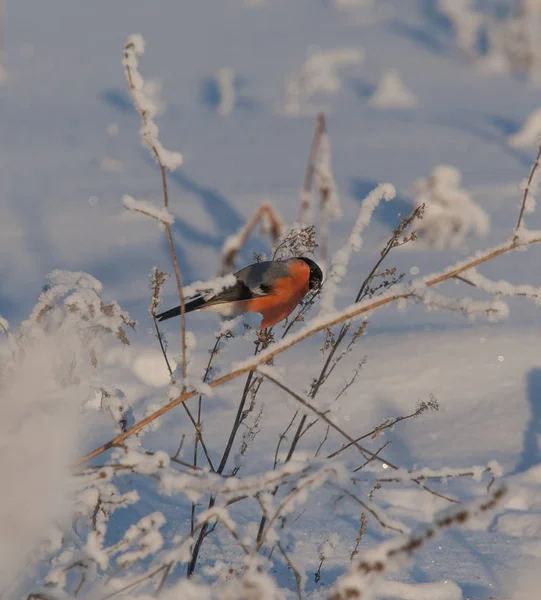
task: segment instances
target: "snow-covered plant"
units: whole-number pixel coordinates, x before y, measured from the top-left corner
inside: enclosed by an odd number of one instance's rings
[[[250,220],[236,233],[226,238],[222,247],[222,273],[225,274],[233,270],[235,260],[239,251],[245,244],[252,232],[259,226],[260,234],[265,234],[269,236],[273,244],[277,243],[283,235],[285,230],[283,221],[277,210],[270,204],[265,202],[256,210]]]
[[[518,0],[508,4],[508,11],[503,14],[479,13],[471,0],[439,0],[440,11],[451,21],[458,46],[482,68],[490,72],[511,72],[525,75],[531,82],[537,85],[541,84],[541,52],[540,48],[541,32],[541,5],[539,0]],[[480,43],[484,38],[485,44]]]
[[[204,371],[186,370],[186,350],[198,351],[182,326],[183,372],[178,382],[155,321],[162,352],[173,380],[158,402],[144,397],[133,414],[128,415],[131,394],[121,386],[115,373],[106,381],[98,370],[110,335],[126,343],[125,327],[134,325],[116,303],[104,303],[100,283],[83,273],[54,272],[29,319],[15,332],[0,318],[7,349],[0,368],[1,443],[6,445],[0,475],[16,482],[0,501],[0,525],[11,534],[0,542],[0,550],[8,555],[0,579],[3,595],[37,600],[195,598],[238,600],[275,600],[305,594],[308,578],[342,555],[353,559],[345,575],[328,588],[332,600],[381,596],[460,598],[458,586],[435,583],[421,587],[387,581],[423,545],[451,526],[486,526],[486,518],[506,494],[506,488],[494,480],[502,474],[498,463],[430,469],[388,461],[385,439],[397,424],[439,408],[432,396],[407,415],[395,415],[369,426],[339,418],[339,397],[355,387],[366,359],[356,360],[354,372],[335,394],[327,384],[346,356],[353,356],[368,326],[367,315],[384,306],[423,303],[429,310],[446,309],[468,316],[505,317],[504,295],[515,295],[538,301],[540,291],[533,287],[489,280],[478,272],[483,264],[515,249],[541,243],[541,233],[525,229],[523,214],[532,212],[539,157],[530,172],[515,230],[499,246],[479,251],[442,270],[407,282],[390,262],[394,249],[416,241],[418,235],[456,245],[471,228],[479,232],[489,224],[461,186],[457,170],[441,167],[417,185],[417,205],[390,234],[373,266],[340,308],[336,294],[379,201],[394,199],[394,186],[381,183],[363,201],[349,237],[332,258],[329,276],[320,293],[323,311],[309,320],[310,302],[305,302],[284,328],[246,334],[253,341],[245,359],[235,364],[222,350],[238,334],[239,322],[227,323],[214,335]],[[156,157],[164,177],[168,155],[159,144],[135,58],[143,42],[133,35],[126,46],[124,63],[134,100],[142,118],[142,136]],[[286,229],[275,224],[267,209],[262,225],[277,228],[273,258],[315,250],[315,225],[305,222]],[[230,286],[231,276],[183,288],[171,238],[167,190],[164,184],[164,212],[143,202],[125,198],[126,207],[158,219],[167,231],[180,294]],[[80,409],[101,409],[109,420],[98,427],[101,438],[110,438],[74,461]],[[352,524],[350,540],[330,530],[313,549],[312,561],[300,552],[307,526],[339,511]],[[23,557],[13,548],[28,535],[24,557],[41,537],[39,577],[28,587],[12,572]],[[309,161],[320,191],[334,192],[325,129],[318,118],[323,150],[318,160],[319,141]],[[303,379],[304,369],[298,369],[294,380],[287,371],[288,350],[321,333],[321,348],[305,345],[305,361],[318,367]],[[466,282],[488,295],[486,302],[465,298],[451,299],[430,289],[450,279]],[[275,399],[277,392],[287,398],[282,431],[266,419],[261,389]],[[188,418],[173,446],[164,422],[181,405]],[[232,423],[224,423],[223,410],[205,411],[218,388],[220,399],[238,403]],[[155,318],[165,274],[155,267],[151,276],[150,314]],[[270,427],[277,440],[274,451],[251,454],[260,430]],[[228,437],[222,449],[209,442],[205,424],[212,418]],[[381,497],[388,486],[404,487],[422,518],[393,493]],[[473,501],[462,505],[463,489],[452,485],[458,478],[473,481]],[[9,521],[17,503],[28,507],[21,520]],[[238,397],[226,384],[243,379]],[[288,574],[290,579],[274,577],[276,570]],[[38,367],[38,379],[27,376]],[[374,535],[386,540],[376,545]]]
[[[443,15],[447,17],[451,23],[458,47],[472,58],[478,54],[479,31],[485,20],[483,16],[475,10],[473,0],[439,0],[439,8]]]
[[[541,107],[535,110],[528,116],[520,130],[508,137],[508,141],[509,145],[516,148],[527,149],[534,147],[538,147],[541,142]]]
[[[468,234],[473,233],[482,236],[487,234],[489,229],[489,218],[485,211],[475,203],[470,193],[465,189],[461,187],[461,174],[455,167],[444,165],[436,166],[429,177],[417,180],[414,184],[414,203],[416,207],[424,206],[425,210],[422,222],[418,229],[420,237],[430,245],[440,249],[449,246],[456,247],[461,244]]]
[[[91,406],[100,386],[101,358],[111,342],[127,344],[126,328],[134,324],[115,302],[106,303],[101,297],[102,286],[93,276],[81,272],[55,271],[49,275],[45,288],[30,315],[17,329],[10,331],[4,318],[0,324],[8,335],[8,353],[0,359],[0,434],[3,457],[0,466],[0,477],[3,482],[0,504],[0,591],[16,596],[18,572],[39,555],[39,551],[50,551],[63,546],[62,529],[70,526],[71,516],[77,504],[77,489],[69,470],[82,448],[79,443],[87,418],[83,411],[93,413]],[[116,402],[110,393],[110,402],[106,405],[116,423],[122,419],[122,403]]]
[[[285,88],[285,97],[283,107],[284,114],[288,116],[296,116],[300,114],[311,114],[318,111],[311,103],[312,98],[317,94],[322,93],[330,94],[339,91],[341,87],[341,83],[338,73],[338,69],[346,66],[363,64],[364,54],[359,48],[337,48],[332,50],[318,51],[312,53],[303,65],[298,73],[293,73],[286,77]]]

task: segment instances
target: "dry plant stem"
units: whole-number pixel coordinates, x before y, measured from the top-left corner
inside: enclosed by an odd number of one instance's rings
[[[273,244],[277,242],[281,234],[281,220],[271,205],[264,202],[254,213],[248,223],[244,226],[234,247],[226,254],[222,258],[222,274],[229,273],[232,269],[237,255],[240,248],[244,246],[248,238],[258,223],[262,222],[266,215],[271,224],[271,235]]]
[[[160,348],[166,364],[170,377],[172,377],[173,373],[170,363],[168,359],[165,347],[159,330],[158,323],[156,319],[155,314],[152,314],[153,321],[156,333],[156,336],[159,342]]]
[[[359,531],[355,540],[355,546],[350,556],[351,562],[358,553],[358,549],[367,528],[367,519],[365,513],[361,513]]]
[[[167,568],[167,565],[161,565],[160,567],[151,573],[146,575],[135,581],[105,596],[103,596],[101,600],[108,600],[108,599],[137,586],[152,578],[163,570]]]
[[[369,457],[363,464],[356,468],[353,472],[357,472],[365,467],[376,458],[380,456],[379,455],[391,442],[391,440],[387,440],[374,454],[373,457]]]
[[[351,572],[356,574],[362,578],[381,576],[388,571],[393,561],[409,557],[424,545],[435,537],[437,533],[452,527],[464,525],[474,518],[479,514],[484,514],[494,509],[501,501],[508,491],[505,487],[501,487],[490,494],[486,501],[479,503],[472,509],[458,507],[455,511],[436,518],[430,525],[426,526],[420,531],[416,531],[405,537],[404,541],[398,545],[394,545],[387,549],[383,556],[371,557],[361,560],[351,568]],[[329,600],[349,600],[353,598],[360,599],[364,597],[357,583],[353,582],[351,586],[347,584],[343,585],[339,582],[335,587],[335,591],[328,596]]]
[[[294,575],[296,586],[296,591],[298,600],[302,600],[302,590],[301,585],[302,579],[300,574],[288,556],[280,542],[277,542],[277,546],[280,552],[286,561],[290,569]]]
[[[165,228],[174,269],[181,309],[181,337],[182,359],[182,367],[183,379],[186,379],[186,347],[185,324],[185,300],[180,272],[172,237],[170,223],[163,222]],[[165,209],[169,211],[169,204],[166,169],[161,160],[159,152],[154,144],[151,148],[160,167],[162,186],[164,205]],[[140,106],[135,106],[140,113],[141,118],[145,126],[149,126],[149,112]],[[125,66],[127,77],[130,88],[134,90],[133,78],[130,66]]]
[[[376,454],[358,444],[350,435],[337,425],[324,413],[318,410],[314,407],[304,398],[291,389],[291,388],[267,373],[264,373],[264,376],[284,391],[290,395],[303,406],[313,413],[357,448],[362,455],[366,458],[375,458]],[[377,457],[379,461],[398,471],[398,467],[387,461]]]
[[[404,531],[398,528],[388,524],[383,521],[376,511],[359,498],[353,494],[349,491],[336,484],[330,484],[335,487],[341,491],[341,493],[348,497],[357,503],[376,520],[381,527],[385,529],[389,529],[403,535]]]
[[[319,113],[316,118],[316,122],[310,149],[309,156],[302,189],[301,204],[298,219],[300,223],[304,222],[305,215],[308,211],[310,207],[310,202],[309,195],[312,189],[315,167],[315,162],[319,149],[322,135],[325,133],[326,129],[325,117],[323,113]]]
[[[521,227],[524,214],[530,189],[536,172],[539,167],[539,165],[541,158],[541,145],[540,145],[537,156],[533,165],[532,165],[526,187],[524,191],[523,199],[520,210],[519,215],[515,229],[515,232]]]
[[[378,453],[390,442],[388,442],[376,452],[374,453],[360,445],[348,434],[338,426],[322,412],[313,407],[309,402],[286,385],[264,372],[264,376],[274,383],[283,390],[290,394],[296,400],[312,412],[356,447],[366,458],[367,455],[367,461],[363,466],[374,460],[378,460],[389,467],[395,470],[400,470],[397,466],[387,460],[382,459]],[[424,485],[420,479],[416,478],[411,480],[423,489],[434,495],[453,503],[458,503],[457,500],[439,493]],[[286,463],[290,458],[292,453],[291,448]],[[303,418],[307,418],[305,414]]]
[[[214,468],[206,450],[202,437],[201,430],[202,395],[199,395],[198,400],[198,406],[197,421],[194,444],[193,463],[195,468],[197,468],[198,448],[199,441],[201,442],[203,450],[211,467],[214,472]],[[217,337],[209,358],[203,379],[203,382],[207,382],[213,360],[217,352],[219,344],[223,336],[220,333]],[[191,512],[191,535],[193,536],[195,525],[195,513],[196,503],[192,501]]]
[[[374,428],[369,432],[355,439],[355,441],[358,442],[370,437],[383,431],[386,429],[391,428],[398,423],[402,421],[414,418],[420,414],[423,409],[419,408],[414,412],[410,414],[403,416],[398,417],[390,421],[386,424],[378,426]],[[328,460],[334,458],[352,446],[349,442],[348,444],[343,446],[339,449],[332,453],[327,456]]]
[[[276,449],[274,458],[273,469],[275,469],[278,463],[278,456],[281,444],[286,438],[286,436],[290,428],[292,427],[295,420],[298,415],[298,411],[296,411],[293,416],[284,432],[280,434]]]
[[[274,358],[293,346],[319,332],[392,303],[401,298],[407,298],[410,294],[399,293],[382,296],[366,304],[353,306],[336,316],[332,315],[320,320],[316,325],[297,334],[291,335],[291,339],[286,343],[281,343],[275,347],[271,346],[260,354],[256,362],[251,362],[233,370],[209,384],[210,388],[215,388],[254,370],[260,365]],[[150,415],[110,441],[97,448],[79,460],[76,464],[83,464],[107,450],[114,447],[178,405],[196,395],[196,391],[186,391],[166,405]],[[450,271],[444,272],[424,281],[425,287],[431,287],[456,276],[468,270],[493,259],[514,249],[540,243],[541,237],[532,239],[527,242],[510,241],[500,247],[490,251]]]
[[[248,374],[241,399],[233,425],[223,454],[219,465],[216,472],[221,475],[224,470],[232,448],[236,435],[241,423],[246,401],[253,379],[254,372],[252,369]],[[201,546],[208,532],[208,523],[205,523],[201,529],[193,548],[191,558],[187,567],[187,578],[192,575],[196,566]],[[211,496],[208,507],[210,510],[214,505],[216,500],[215,496]],[[259,351],[261,344],[258,340],[254,354],[256,355]]]
[[[175,276],[181,309],[181,317],[180,321],[181,327],[181,341],[182,363],[182,372],[183,378],[185,381],[187,373],[186,356],[185,303],[185,297],[183,291],[182,282],[175,251],[170,226],[168,223],[164,223],[170,251],[174,268]],[[163,180],[165,186],[165,168],[161,165]],[[183,380],[183,390],[187,389],[186,388]],[[164,195],[166,198],[166,193],[164,190]]]
[[[214,467],[213,465],[200,431],[200,411],[201,395],[199,398],[199,413],[198,422],[195,421],[188,407],[183,402],[183,406],[196,432],[196,440],[200,442],[208,463],[212,471],[214,471]],[[160,347],[170,375],[172,377],[173,373],[159,330],[155,316],[156,315],[152,315]],[[179,450],[175,456],[177,458],[181,448]],[[194,467],[196,467],[196,461],[194,461]],[[208,373],[208,366],[207,371]]]

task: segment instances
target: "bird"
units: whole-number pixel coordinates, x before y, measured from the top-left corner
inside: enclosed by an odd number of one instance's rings
[[[186,299],[184,307],[186,313],[198,310],[214,311],[226,317],[233,317],[246,313],[260,313],[263,317],[261,324],[262,329],[271,327],[286,318],[301,301],[309,291],[319,289],[322,283],[323,275],[321,268],[312,259],[305,257],[295,257],[285,260],[275,260],[253,263],[234,273],[236,283],[213,295],[199,294]],[[181,314],[181,307],[177,306],[156,316],[157,321],[165,321]]]

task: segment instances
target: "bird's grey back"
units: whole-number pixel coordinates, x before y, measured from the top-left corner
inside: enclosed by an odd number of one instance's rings
[[[272,285],[278,278],[284,277],[289,274],[289,260],[284,261],[266,261],[249,265],[235,273],[235,277],[246,285],[252,292],[257,294],[259,288],[261,288],[261,292],[265,293],[267,287]]]

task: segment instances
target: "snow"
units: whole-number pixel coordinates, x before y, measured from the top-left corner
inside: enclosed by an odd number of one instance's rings
[[[283,108],[283,113],[288,116],[293,117],[305,114],[314,114],[318,111],[311,101],[314,95],[322,93],[332,94],[338,92],[342,86],[341,80],[338,74],[338,69],[349,66],[363,64],[364,54],[360,48],[335,48],[330,50],[318,50],[312,52],[298,73],[289,74],[285,81],[285,96]]]
[[[523,192],[538,142],[539,45],[534,42],[539,13],[509,13],[510,2],[422,2],[415,0],[254,1],[216,0],[188,5],[168,0],[157,5],[139,0],[92,4],[52,0],[47,3],[11,3],[5,18],[5,78],[1,84],[0,309],[1,480],[0,521],[0,595],[24,599],[37,590],[54,599],[71,597],[84,571],[87,578],[77,597],[106,597],[167,561],[174,561],[160,598],[296,597],[295,576],[277,547],[261,549],[252,563],[222,523],[203,542],[194,580],[183,579],[190,556],[191,500],[196,500],[195,520],[204,516],[210,492],[218,494],[214,512],[251,549],[255,547],[262,505],[271,520],[281,505],[288,514],[264,535],[279,542],[300,573],[303,599],[324,599],[350,564],[363,508],[344,493],[356,495],[384,521],[416,532],[448,504],[411,480],[427,476],[426,485],[462,502],[486,498],[492,475],[508,484],[508,495],[491,515],[431,541],[370,588],[377,598],[445,599],[537,598],[541,531],[539,297],[539,245],[504,253],[426,291],[427,280],[463,268],[468,258],[505,250],[513,239]],[[392,251],[384,266],[406,275],[385,294],[405,294],[402,313],[392,304],[370,312],[366,329],[312,402],[349,434],[359,437],[389,419],[413,412],[417,402],[435,395],[440,407],[359,442],[380,455],[399,471],[372,461],[349,482],[347,474],[367,460],[354,447],[327,461],[346,442],[332,429],[314,461],[327,426],[317,422],[302,436],[292,461],[284,462],[304,408],[266,377],[242,426],[222,475],[210,472],[201,444],[193,471],[195,428],[180,406],[69,476],[74,461],[182,393],[182,381],[173,387],[148,314],[150,269],[172,272],[164,229],[124,208],[119,199],[171,226],[186,294],[215,293],[234,280],[218,277],[224,242],[239,242],[238,234],[263,201],[273,205],[289,228],[299,213],[298,190],[303,178],[316,112],[326,112],[327,130],[314,187],[331,185],[340,203],[326,205],[329,265],[323,296],[282,341],[283,325],[274,328],[274,342],[260,357],[274,362],[257,368],[254,380],[267,373],[306,399],[324,361],[324,327],[369,305],[351,304],[399,220],[422,202],[429,208],[416,228],[420,240]],[[201,393],[201,434],[215,467],[219,462],[245,385],[245,376],[211,389],[210,384],[238,364],[254,365],[254,334],[241,319],[220,323],[216,315],[195,312],[185,318],[198,343],[191,348],[188,385],[198,393],[185,404],[196,422]],[[376,556],[379,542],[396,538],[367,513],[369,523],[353,563]],[[235,257],[239,268],[273,252],[269,240],[256,229]],[[517,242],[541,238],[534,179]],[[141,123],[133,102],[148,115],[140,132],[146,145],[154,145],[167,172],[169,211],[162,209],[161,173],[148,149],[138,147]],[[156,598],[161,574],[116,596]],[[181,347],[177,328],[164,328],[164,343],[173,370]],[[384,180],[397,191],[393,202],[360,203]],[[231,477],[242,437],[255,431],[237,477]],[[162,288],[162,309],[179,304],[171,277]],[[131,37],[124,63],[135,85],[131,91],[119,63],[130,30],[144,35]],[[132,526],[139,533],[133,545],[118,546]],[[124,308],[138,321],[135,331],[123,324]],[[340,393],[366,355],[358,381]],[[164,517],[144,530],[137,526],[158,513]],[[313,581],[327,539],[320,582]],[[222,336],[204,382],[216,335]],[[118,327],[124,327],[129,346],[118,343]],[[36,549],[35,567],[26,567],[26,555]],[[520,63],[523,49],[534,51],[530,63]],[[26,581],[12,580],[24,568]],[[183,159],[166,148],[182,148]],[[297,407],[302,411],[286,433]]]
[[[435,598],[439,600],[462,600],[462,593],[459,587],[451,581],[445,581],[434,583],[422,583],[414,585],[400,582],[392,582],[388,581],[378,585],[378,590],[381,595],[387,598],[395,598],[401,600],[431,600]]]
[[[408,109],[417,106],[417,99],[414,93],[410,91],[402,81],[398,72],[394,70],[387,70],[382,75],[370,100],[372,106],[381,109]]]
[[[537,146],[541,143],[541,108],[538,108],[529,115],[520,129],[520,130],[508,137],[508,143],[515,148],[528,149]]]
[[[122,203],[125,208],[131,211],[138,212],[162,222],[170,224],[174,223],[174,218],[167,209],[157,207],[148,200],[137,200],[128,195],[124,195],[122,199]]]

